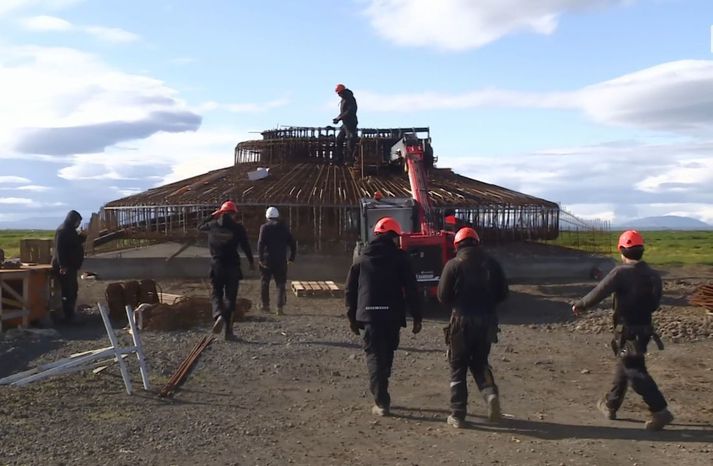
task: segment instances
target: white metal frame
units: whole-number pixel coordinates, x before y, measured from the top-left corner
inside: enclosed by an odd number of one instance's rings
[[[133,345],[126,347],[121,347],[111,324],[108,311],[102,303],[97,303],[111,346],[81,353],[74,354],[69,357],[26,371],[1,379],[0,385],[23,386],[32,382],[55,376],[88,369],[99,361],[104,360],[112,356],[118,363],[127,393],[131,395],[133,390],[127,366],[124,360],[125,355],[136,354],[140,369],[144,390],[150,390],[150,385],[148,379],[148,370],[144,356],[142,343],[137,325],[134,319],[134,313],[131,306],[126,306],[126,311],[132,335]]]

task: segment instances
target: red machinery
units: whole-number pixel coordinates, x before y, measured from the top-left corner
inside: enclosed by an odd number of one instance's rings
[[[362,241],[355,250],[355,254],[359,253],[362,246],[372,238],[371,230],[377,221],[386,216],[394,217],[402,225],[401,248],[409,254],[419,285],[427,296],[434,297],[441,273],[446,262],[454,256],[453,233],[438,229],[435,213],[428,195],[428,171],[433,164],[433,154],[429,138],[421,139],[414,133],[408,133],[392,146],[390,156],[391,164],[402,165],[408,173],[412,197],[407,199],[395,198],[362,199]]]

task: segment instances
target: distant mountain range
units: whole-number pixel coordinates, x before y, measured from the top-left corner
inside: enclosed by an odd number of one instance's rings
[[[644,231],[647,230],[713,230],[713,225],[701,221],[693,218],[668,215],[670,216],[661,216],[647,217],[624,222],[613,226],[614,229],[636,229]]]

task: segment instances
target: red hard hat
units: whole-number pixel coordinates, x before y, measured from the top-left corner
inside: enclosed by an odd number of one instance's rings
[[[390,231],[400,236],[402,234],[402,230],[400,224],[396,220],[391,217],[384,217],[377,222],[374,228],[374,233],[379,234],[384,234]]]
[[[618,249],[625,248],[629,248],[637,246],[644,246],[644,239],[642,235],[638,231],[634,230],[628,230],[621,234],[618,241]]]
[[[235,213],[239,212],[234,202],[229,200],[225,202],[221,205],[220,209],[214,212],[213,212],[212,216],[216,216],[221,215],[228,213]]]
[[[467,239],[472,239],[479,243],[480,239],[478,233],[472,228],[468,227],[464,227],[459,230],[455,236],[454,243],[456,245],[463,241]]]
[[[335,90],[336,93],[339,93],[345,90],[346,89],[345,85],[341,84],[337,84]]]

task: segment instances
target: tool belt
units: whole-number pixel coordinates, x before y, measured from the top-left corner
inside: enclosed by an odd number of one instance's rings
[[[492,343],[498,343],[498,333],[500,332],[499,321],[496,314],[483,316],[482,315],[466,316],[454,310],[451,315],[450,320],[448,325],[442,328],[445,344],[450,347],[451,337],[451,327],[452,329],[454,319],[463,318],[469,319],[470,322],[478,326],[487,326],[487,338]]]
[[[653,339],[658,349],[663,351],[664,345],[660,337],[652,325],[634,325],[628,326],[624,324],[616,324],[614,332],[614,337],[611,342],[611,346],[615,356],[623,356],[627,355],[634,356],[642,355],[646,353],[649,340]]]

